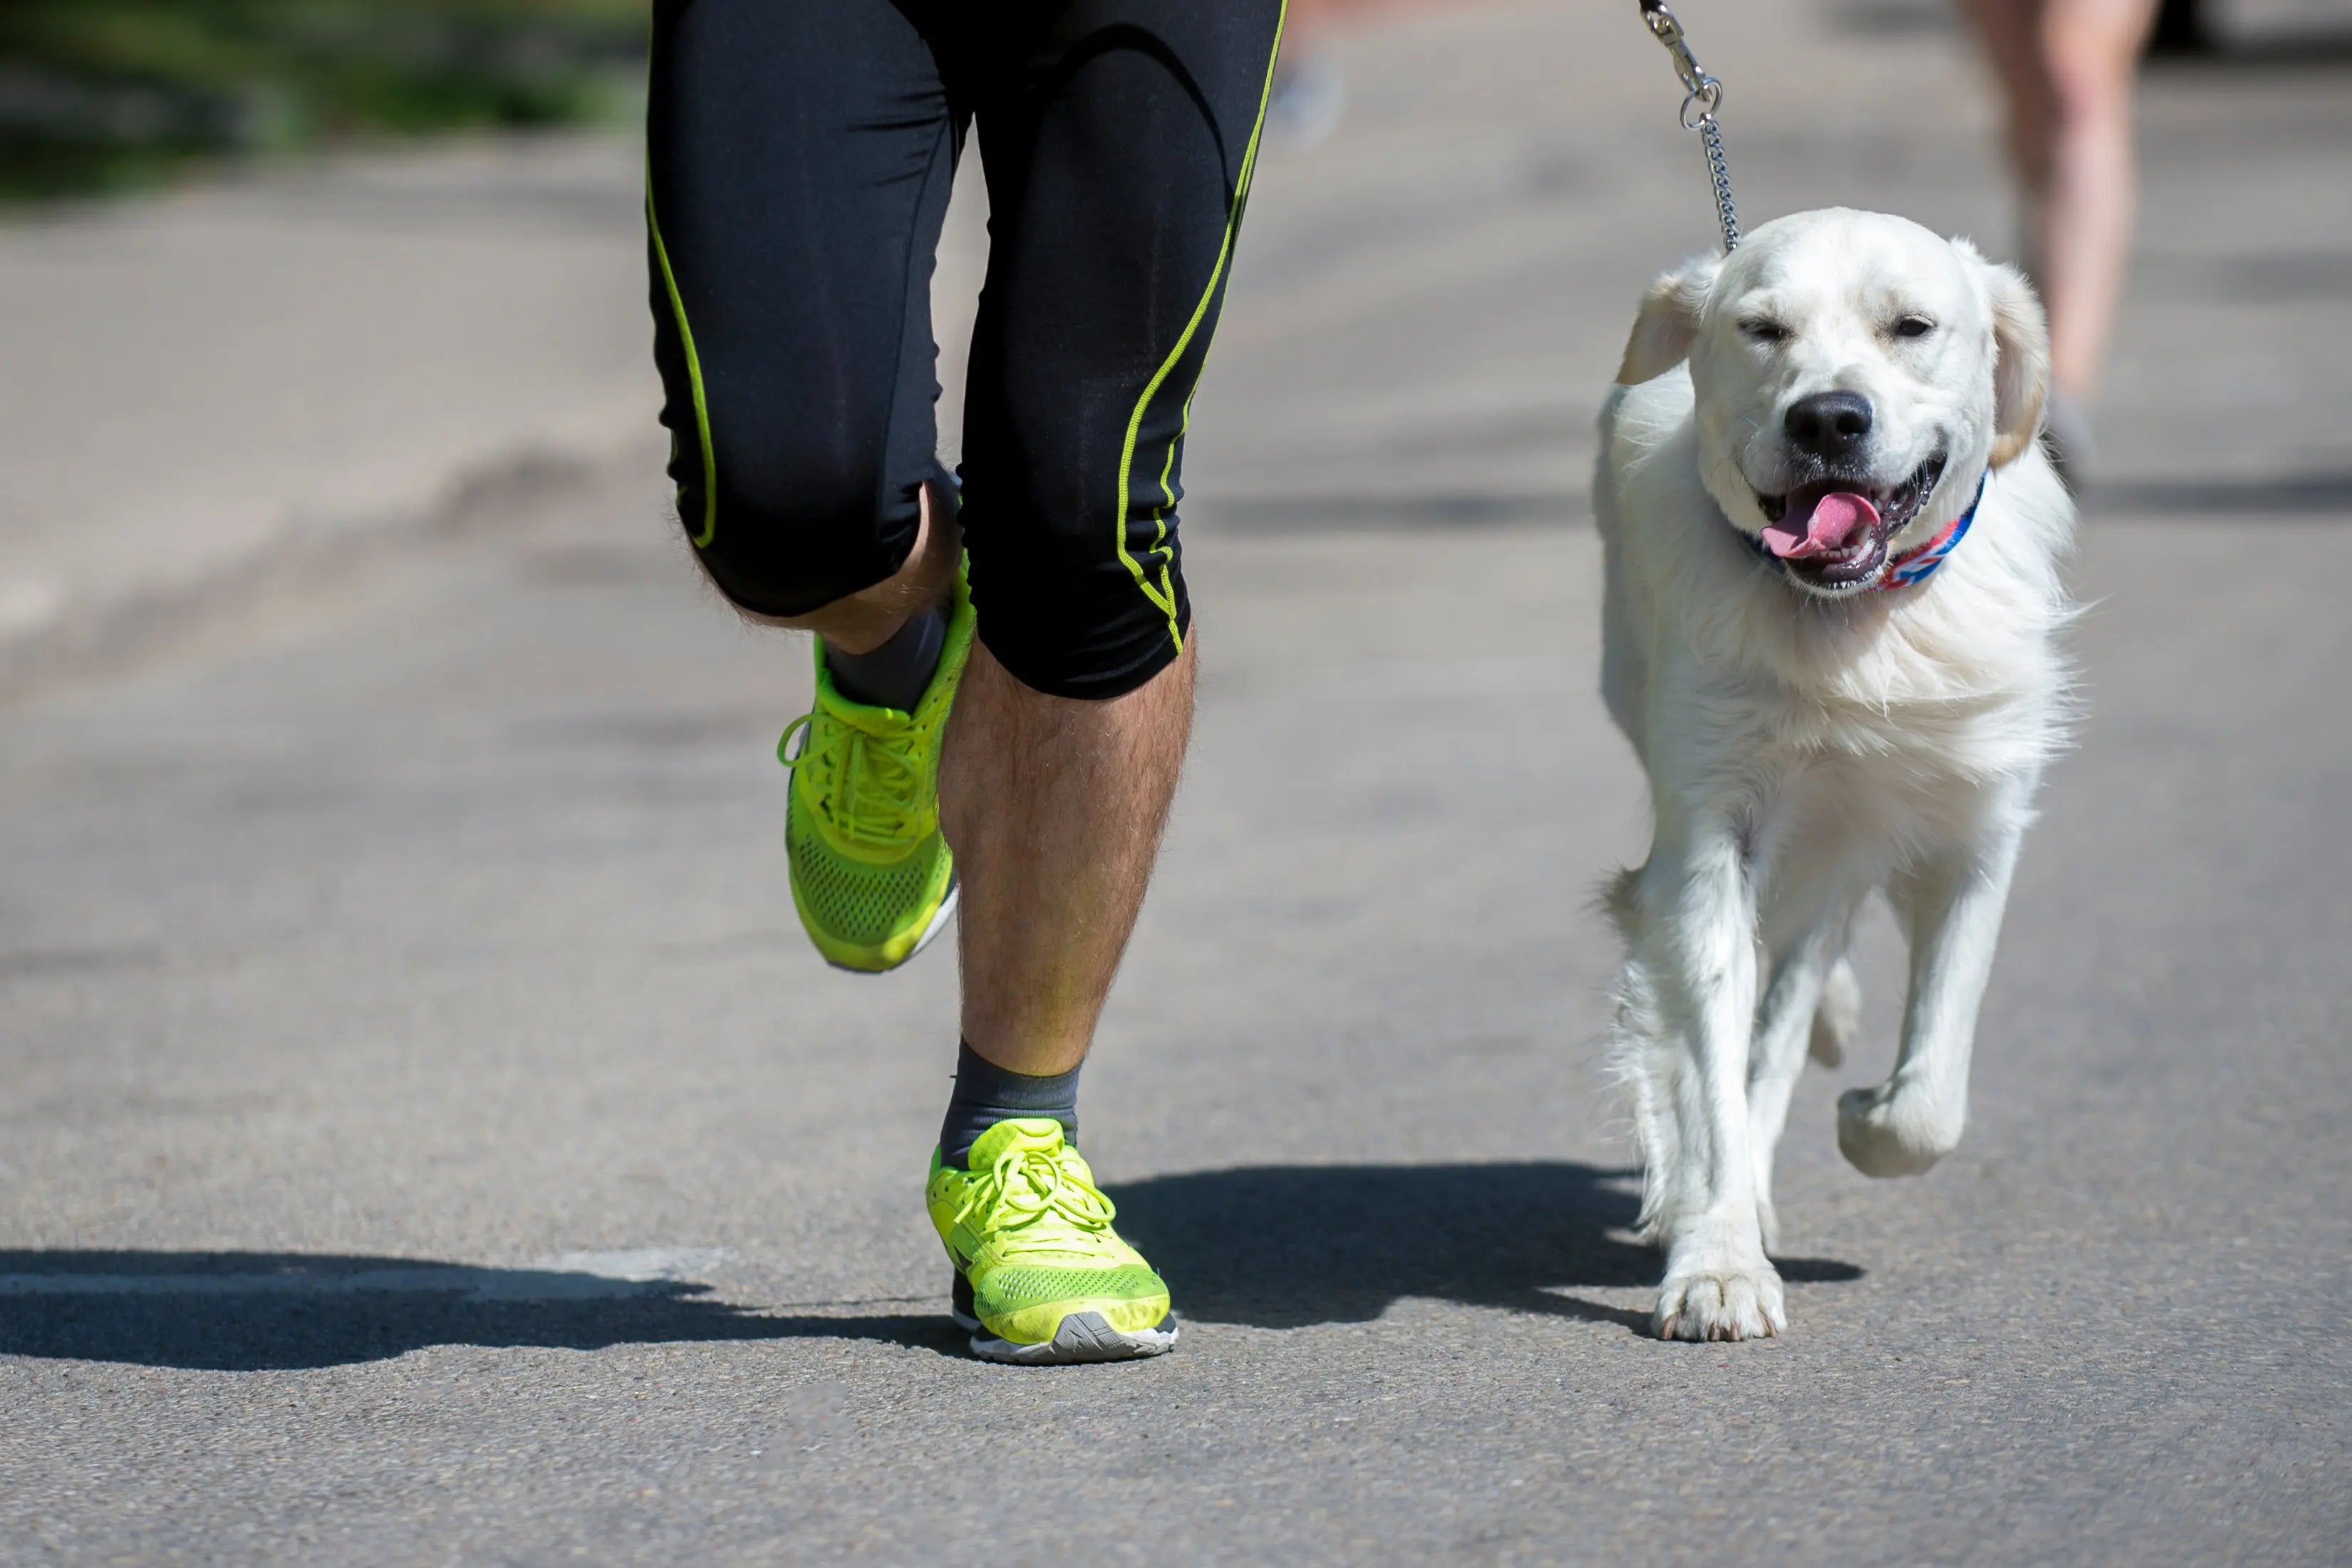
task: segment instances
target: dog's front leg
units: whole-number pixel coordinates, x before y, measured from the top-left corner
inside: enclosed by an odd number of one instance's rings
[[[1891,898],[1907,928],[1910,946],[1910,985],[1897,1063],[1885,1083],[1846,1092],[1839,1100],[1839,1142],[1849,1163],[1871,1176],[1922,1174],[1958,1144],[1966,1120],[1969,1071],[1979,1009],[1988,981],[2021,833],[2021,822],[1993,829],[1986,842],[1958,846],[1906,872],[1890,884]]]
[[[1792,1092],[1802,1070],[1823,988],[1843,932],[1814,930],[1772,964],[1754,1031],[1748,1084],[1749,1147],[1754,1167],[1759,1228],[1767,1249],[1778,1248],[1777,1217],[1771,1196],[1775,1150],[1782,1134]]]
[[[1728,819],[1662,810],[1658,836],[1633,893],[1640,915],[1633,960],[1655,1007],[1655,1051],[1665,1092],[1654,1110],[1672,1125],[1665,1147],[1651,1151],[1665,1166],[1651,1171],[1654,1233],[1667,1249],[1666,1275],[1653,1315],[1660,1338],[1736,1340],[1776,1333],[1785,1323],[1780,1281],[1765,1255],[1758,1209],[1746,1080],[1757,990],[1754,891],[1738,833]]]

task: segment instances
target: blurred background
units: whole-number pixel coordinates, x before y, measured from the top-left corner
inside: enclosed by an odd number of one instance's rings
[[[469,507],[472,492],[511,475],[596,463],[653,440],[636,218],[645,6],[637,0],[14,0],[0,8],[0,688],[151,641],[290,573]],[[1638,279],[1707,242],[1691,139],[1672,133],[1672,81],[1614,4],[1496,5],[1473,0],[1298,0],[1270,124],[1265,193],[1237,270],[1195,486],[1197,514],[1526,516],[1580,506],[1591,410]],[[2059,411],[2082,477],[2106,480],[2109,499],[2175,505],[2188,484],[2270,482],[2284,505],[2308,505],[2342,466],[2331,430],[2304,427],[2334,396],[2334,357],[2295,303],[2336,321],[2346,297],[2337,120],[2352,40],[2348,0],[2131,0],[2156,16],[2137,120],[2147,194],[2109,378]],[[2001,80],[1952,0],[1789,0],[1691,17],[1706,62],[1729,82],[1734,172],[1747,219],[1832,201],[1888,207],[2029,261],[2029,211],[2005,167]],[[976,163],[968,162],[937,279],[943,451],[958,455],[961,355],[986,238]],[[2226,402],[2238,438],[2182,463]]]
[[[13,0],[0,14],[0,194],[13,199],[141,188],[185,172],[190,161],[294,153],[364,138],[625,119],[641,101],[646,8],[641,0]]]
[[[1637,1337],[1655,1261],[1626,1242],[1629,1151],[1596,1062],[1614,945],[1584,892],[1647,842],[1641,778],[1599,705],[1593,421],[1645,283],[1717,240],[1704,162],[1633,0],[1297,0],[1293,47],[1187,452],[1187,561],[1202,622],[1200,727],[1161,872],[1088,1075],[1087,1146],[1132,1235],[1175,1281],[1186,1348],[1136,1376],[988,1381],[940,1332],[937,1245],[913,1200],[953,1051],[953,967],[937,955],[877,987],[823,968],[784,890],[776,733],[810,701],[805,646],[742,629],[698,579],[662,481],[635,128],[645,10],[626,0],[0,0],[0,1559],[407,1562],[949,1560],[975,1539],[1020,1559],[1475,1561],[1711,1562],[1735,1522],[1760,1562],[2342,1562],[2352,1380],[2352,0],[2168,0],[2126,110],[2142,176],[2130,260],[2081,459],[2085,730],[2052,776],[1986,1008],[1968,1144],[1923,1182],[1866,1184],[1833,1151],[1833,1092],[1884,1069],[1899,1017],[1902,958],[1884,922],[1864,941],[1872,1051],[1800,1089],[1777,1191],[1793,1253],[1790,1339],[1678,1355]],[[1725,139],[1745,221],[1829,204],[1882,208],[2030,260],[2002,86],[1955,0],[1677,0],[1699,57],[1726,82]],[[966,163],[934,286],[949,453],[986,217]],[[1050,1519],[947,1469],[940,1433],[1059,1485]]]

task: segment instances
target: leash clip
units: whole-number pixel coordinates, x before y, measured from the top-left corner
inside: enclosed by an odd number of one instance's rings
[[[1720,84],[1704,71],[1690,48],[1683,26],[1662,0],[1641,0],[1643,19],[1673,58],[1675,70],[1689,93],[1695,97],[1711,89],[1719,99]]]
[[[1663,0],[1639,0],[1643,20],[1670,56],[1678,78],[1686,89],[1678,117],[1683,128],[1699,132],[1704,141],[1726,253],[1736,250],[1741,239],[1717,114],[1725,97],[1722,84],[1701,67],[1689,46],[1685,29]]]

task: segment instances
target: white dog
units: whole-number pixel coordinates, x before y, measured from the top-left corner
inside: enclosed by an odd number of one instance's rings
[[[1909,939],[1909,991],[1896,1064],[1886,1082],[1841,1097],[1839,1143],[1850,1163],[1874,1176],[1923,1172],[1959,1140],[1974,1030],[2021,838],[2043,765],[2064,737],[2069,679],[2055,639],[2073,611],[2057,570],[2073,537],[2074,507],[2038,442],[2048,361],[2044,316],[2021,275],[1895,216],[1828,209],[1762,225],[1728,258],[1705,258],[1657,280],[1645,298],[1602,419],[1596,507],[1606,550],[1604,695],[1648,773],[1655,822],[1648,862],[1615,881],[1610,904],[1628,946],[1615,1031],[1646,1163],[1642,1230],[1668,1254],[1653,1323],[1661,1338],[1738,1340],[1785,1326],[1769,1186],[1773,1154],[1805,1054],[1835,1066],[1858,1025],[1859,996],[1845,954],[1858,905],[1882,886]]]

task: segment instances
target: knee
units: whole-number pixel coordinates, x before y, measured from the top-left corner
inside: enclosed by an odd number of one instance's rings
[[[2063,59],[2052,61],[2048,78],[2045,116],[2055,133],[2061,136],[2112,119],[2120,111],[2125,101],[2126,84],[2099,63]]]
[[[885,580],[899,570],[916,541],[919,521],[919,483],[907,485],[903,495],[881,480],[876,465],[822,452],[777,451],[756,455],[719,456],[714,477],[706,480],[698,462],[677,477],[679,518],[709,578],[733,606],[749,614],[777,621],[800,618]]]
[[[971,579],[981,637],[998,662],[1026,687],[1053,696],[1090,701],[1116,700],[1149,684],[1181,655],[1191,631],[1191,609],[1172,512],[1129,509],[1127,527],[1119,527],[1113,491],[1087,492],[1093,506],[1033,486],[1009,494],[972,476],[961,517],[971,549]]]

